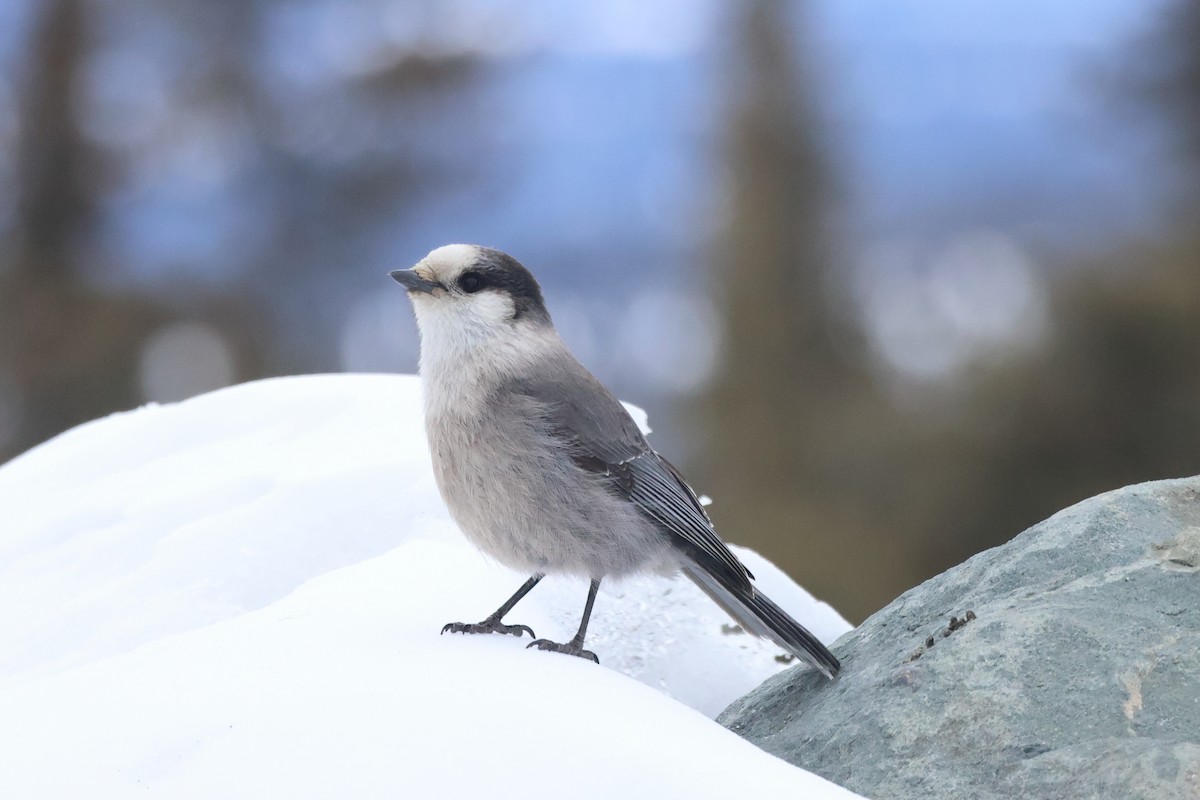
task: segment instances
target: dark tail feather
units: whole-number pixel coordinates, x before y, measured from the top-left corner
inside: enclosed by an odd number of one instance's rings
[[[684,567],[684,574],[741,625],[747,631],[757,636],[770,639],[794,655],[803,659],[829,678],[835,677],[841,668],[839,660],[814,636],[762,593],[756,591],[749,595],[743,592],[733,592],[721,585],[715,578],[696,566]]]

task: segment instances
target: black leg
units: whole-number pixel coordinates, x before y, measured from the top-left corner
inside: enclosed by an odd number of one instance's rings
[[[590,659],[598,664],[599,660],[594,652],[582,648],[593,607],[600,583],[600,579],[593,579],[591,583],[582,618],[579,628],[576,634],[568,643],[560,644],[543,639],[538,639],[526,646],[528,648],[537,647],[542,650],[564,653]]]
[[[576,635],[572,641],[582,645],[584,640],[595,600],[597,595],[600,582],[599,580],[592,580],[589,589],[589,591],[580,625]]]
[[[532,576],[518,589],[516,593],[491,615],[482,622],[470,624],[458,622],[445,625],[442,630],[442,634],[448,631],[458,633],[498,633],[511,634],[519,637],[527,631],[531,637],[536,636],[530,627],[523,625],[508,625],[502,624],[501,619],[545,576],[539,573]]]

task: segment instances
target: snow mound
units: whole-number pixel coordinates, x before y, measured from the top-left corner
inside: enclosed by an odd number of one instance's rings
[[[777,760],[705,719],[784,666],[774,645],[730,631],[730,621],[687,581],[641,578],[602,587],[588,637],[604,666],[526,648],[513,637],[438,636],[444,622],[485,617],[526,578],[489,562],[462,539],[437,495],[424,442],[417,380],[407,376],[312,376],[252,382],[169,406],[151,406],[78,427],[0,468],[0,750],[0,783],[6,796],[122,797],[150,790],[163,797],[577,796],[715,796],[760,791],[819,798],[856,796]],[[508,616],[549,638],[566,640],[574,631],[586,592],[583,582],[550,577]],[[739,551],[768,593],[828,643],[851,626],[753,553]]]

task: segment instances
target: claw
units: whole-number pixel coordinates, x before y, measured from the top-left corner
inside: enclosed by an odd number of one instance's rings
[[[536,635],[528,625],[507,625],[490,618],[479,623],[467,623],[455,622],[446,624],[440,632],[444,634],[449,631],[453,633],[476,634],[494,633],[509,634],[520,637],[527,632],[533,639]]]
[[[562,653],[588,659],[597,664],[601,663],[594,652],[583,649],[581,643],[573,641],[566,643],[557,643],[544,639],[537,639],[526,646],[526,650],[535,647],[542,650]]]

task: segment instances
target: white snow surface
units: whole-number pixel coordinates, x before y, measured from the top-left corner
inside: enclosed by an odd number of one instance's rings
[[[150,406],[77,427],[0,468],[0,797],[556,797],[595,798],[768,796],[850,798],[858,796],[760,751],[707,718],[784,666],[776,646],[733,631],[723,613],[688,582],[647,576],[602,586],[587,638],[603,664],[524,648],[528,637],[438,635],[444,622],[482,620],[527,578],[488,561],[461,537],[437,494],[425,446],[417,378],[409,376],[339,375],[273,379],[237,386],[167,406]],[[560,642],[573,635],[586,593],[584,582],[550,576],[506,617]],[[851,627],[751,550],[737,549],[766,592],[828,644]]]

